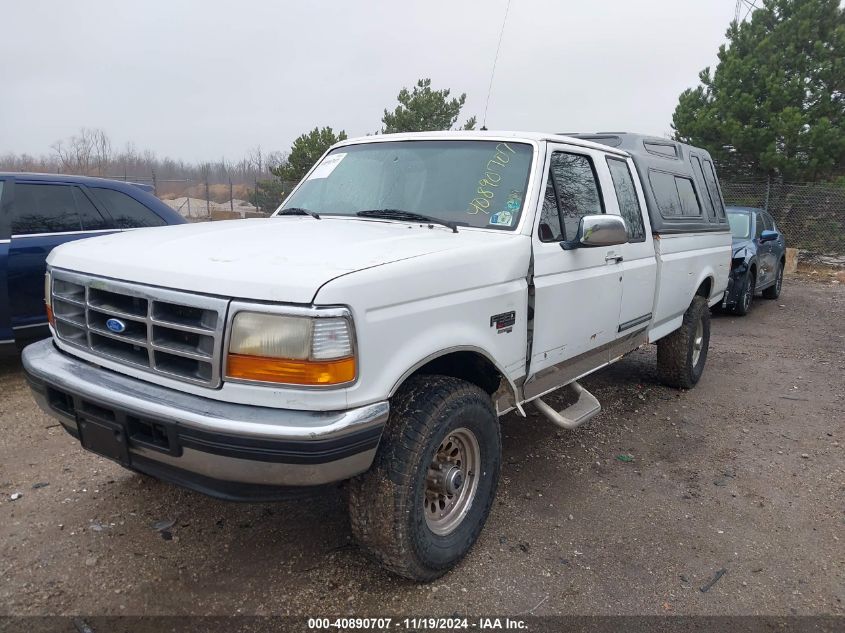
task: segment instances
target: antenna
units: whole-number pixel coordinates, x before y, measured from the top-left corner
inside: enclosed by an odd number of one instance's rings
[[[508,0],[502,24],[499,35],[496,52],[493,63],[486,101],[481,130],[487,130],[486,123],[489,104],[495,74],[496,66],[499,54],[509,10],[511,0]]]
[[[737,0],[735,6],[735,16],[734,20],[738,25],[746,19],[753,9],[758,9],[757,0]],[[747,10],[740,21],[740,15],[743,8],[747,7]]]

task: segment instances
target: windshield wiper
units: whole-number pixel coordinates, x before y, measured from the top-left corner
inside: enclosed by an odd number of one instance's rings
[[[278,216],[285,215],[309,215],[317,219],[321,219],[319,214],[313,211],[306,209],[298,207],[291,207],[280,210],[276,215]]]
[[[356,212],[356,216],[364,217],[392,219],[443,225],[451,229],[454,233],[458,233],[457,223],[413,212],[396,209],[374,209]]]

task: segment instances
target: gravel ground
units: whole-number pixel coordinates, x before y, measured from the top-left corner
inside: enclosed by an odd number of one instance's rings
[[[308,615],[597,614],[845,614],[845,305],[845,286],[790,279],[779,302],[758,299],[748,318],[715,315],[707,369],[697,389],[683,393],[659,386],[654,369],[655,347],[643,348],[584,382],[605,405],[602,413],[577,431],[561,432],[533,412],[527,420],[512,415],[503,420],[505,464],[497,501],[479,542],[458,569],[426,587],[392,577],[363,556],[351,540],[342,493],[276,504],[234,504],[221,502],[122,470],[119,466],[88,453],[34,406],[17,360],[0,364],[0,614],[304,614]],[[726,572],[706,592],[702,590],[722,569]],[[159,532],[151,526],[161,520],[173,525]]]

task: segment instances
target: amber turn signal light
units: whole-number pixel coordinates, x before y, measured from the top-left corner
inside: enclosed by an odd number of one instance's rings
[[[295,360],[230,353],[227,358],[226,374],[228,378],[296,385],[336,385],[350,382],[355,379],[355,358],[351,357],[336,360],[324,361]]]

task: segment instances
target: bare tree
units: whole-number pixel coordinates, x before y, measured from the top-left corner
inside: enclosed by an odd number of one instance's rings
[[[97,170],[97,175],[102,176],[106,175],[107,169],[111,162],[111,158],[112,148],[110,138],[100,129],[90,130]]]
[[[81,128],[79,133],[68,138],[57,141],[51,146],[57,157],[60,164],[61,171],[85,175],[90,175],[95,171],[98,175],[102,175],[111,158],[111,141],[102,129]]]
[[[52,143],[49,153],[37,155],[7,153],[0,155],[0,170],[79,174],[121,179],[157,184],[157,193],[166,196],[188,196],[194,186],[193,196],[210,197],[211,190],[221,194],[214,184],[232,184],[226,188],[228,196],[246,199],[256,183],[273,178],[270,169],[285,162],[288,153],[276,151],[269,152],[260,146],[251,147],[240,160],[234,161],[222,158],[217,161],[189,163],[168,157],[160,158],[152,151],[139,148],[131,142],[116,148],[107,134],[99,128],[82,128],[76,133]]]

